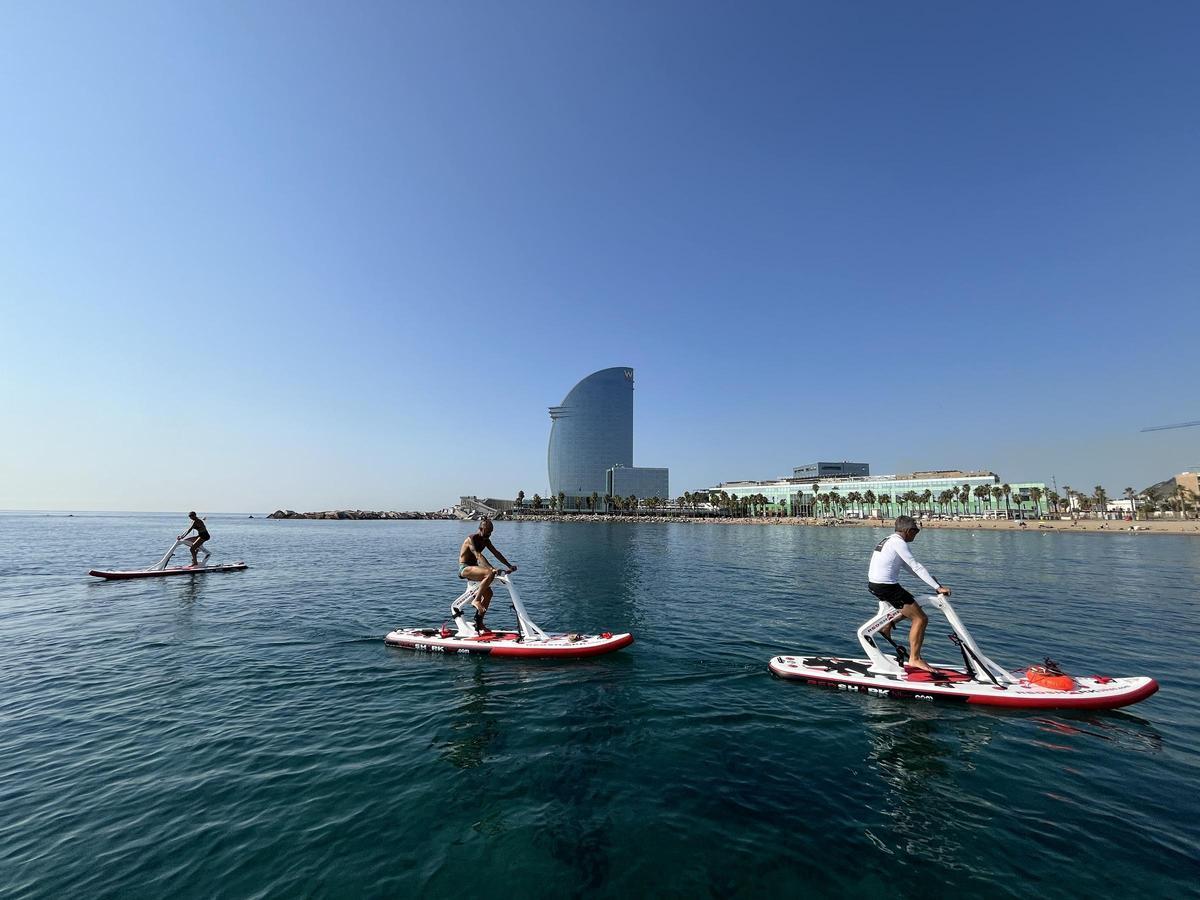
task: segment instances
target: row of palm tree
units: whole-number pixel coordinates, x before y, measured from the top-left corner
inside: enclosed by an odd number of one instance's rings
[[[836,489],[825,492],[814,482],[811,495],[800,494],[798,506],[788,499],[772,500],[763,494],[735,495],[722,490],[684,493],[674,500],[677,508],[695,513],[700,506],[707,503],[726,516],[752,516],[785,515],[795,512],[815,515],[818,509],[837,516],[852,508],[864,517],[869,509],[879,509],[881,514],[890,516],[894,507],[901,514],[925,515],[931,512],[970,515],[972,497],[976,514],[998,510],[1002,499],[1006,516],[1011,518],[1014,501],[1020,518],[1026,515],[1025,502],[1031,503],[1033,515],[1040,515],[1042,498],[1055,515],[1064,510],[1107,512],[1108,495],[1103,486],[1096,485],[1089,495],[1064,485],[1065,496],[1037,487],[1029,488],[1026,496],[1014,492],[1009,484],[972,486],[967,483],[942,491],[935,496],[929,488],[919,493],[913,490],[898,494],[850,491],[843,496]],[[534,493],[530,506],[534,510],[607,512],[637,512],[643,505],[654,512],[668,504],[668,500],[656,496],[640,500],[635,496],[602,496],[595,492],[585,497],[568,497],[561,491],[546,499]],[[1175,511],[1182,518],[1200,504],[1200,496],[1177,483],[1169,496],[1158,502],[1127,487],[1122,492],[1136,515],[1159,511]],[[515,504],[518,509],[526,508],[526,494],[519,490]]]

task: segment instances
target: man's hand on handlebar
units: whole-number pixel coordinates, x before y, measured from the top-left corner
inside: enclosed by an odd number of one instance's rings
[[[946,586],[942,586],[937,588],[937,592],[939,595],[950,596],[951,594],[951,589]]]

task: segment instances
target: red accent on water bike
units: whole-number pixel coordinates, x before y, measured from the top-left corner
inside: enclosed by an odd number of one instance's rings
[[[1061,673],[1050,672],[1045,666],[1031,666],[1026,673],[1027,680],[1032,683],[1048,689],[1064,691],[1069,691],[1075,688],[1075,681],[1071,676]]]
[[[1159,685],[1152,678],[1147,684],[1137,691],[1121,695],[1116,698],[1103,696],[1071,697],[1065,693],[1057,698],[1045,698],[1045,700],[1014,696],[999,696],[971,697],[967,702],[980,705],[1015,708],[1110,709],[1128,705],[1144,700],[1158,691]]]

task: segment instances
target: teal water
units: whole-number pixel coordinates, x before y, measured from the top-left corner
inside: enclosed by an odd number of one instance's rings
[[[456,549],[470,525],[446,522],[315,522],[209,517],[215,559],[245,558],[246,573],[107,583],[85,577],[87,568],[149,566],[184,526],[182,516],[5,515],[0,517],[0,889],[4,897],[584,896],[980,896],[1194,896],[1200,873],[1200,713],[1195,656],[1200,629],[1200,541],[1190,537],[924,532],[914,550],[955,592],[956,606],[987,653],[1013,668],[1052,656],[1071,672],[1155,675],[1163,689],[1144,704],[1108,714],[988,712],[839,693],[775,680],[765,670],[772,654],[810,650],[855,655],[854,629],[875,607],[864,588],[867,555],[882,531],[740,526],[500,523],[494,541],[516,564],[525,601],[544,628],[632,630],[638,643],[608,658],[569,663],[430,656],[384,647],[381,637],[396,625],[440,625],[457,590]],[[929,656],[952,663],[954,651],[935,622]]]

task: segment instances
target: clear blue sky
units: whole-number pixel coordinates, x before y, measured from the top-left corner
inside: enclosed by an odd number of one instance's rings
[[[779,476],[812,459],[867,459],[876,471],[989,467],[1006,479],[1139,488],[1200,462],[1200,429],[1139,435],[1141,426],[1199,418],[1197,317],[1200,258],[1200,83],[1196,75],[1197,3],[552,3],[9,3],[0,12],[0,507],[106,509],[437,508],[463,492],[506,495],[546,490],[547,412],[582,375],[615,364],[637,369],[635,462],[671,466],[673,493],[736,478]]]

